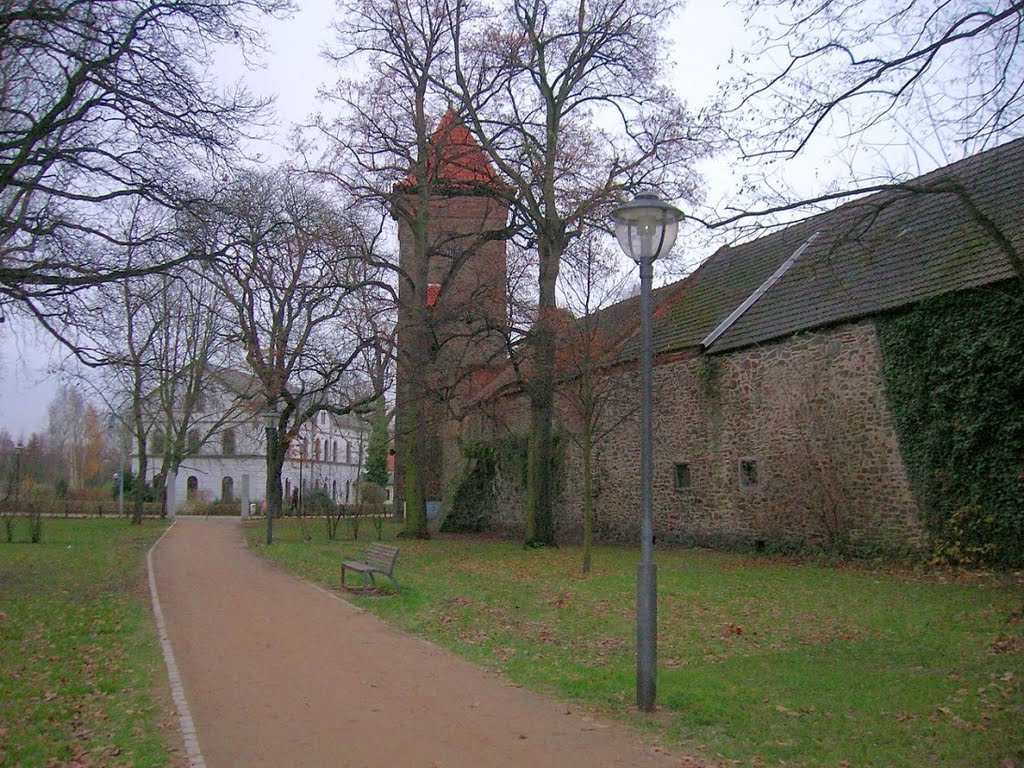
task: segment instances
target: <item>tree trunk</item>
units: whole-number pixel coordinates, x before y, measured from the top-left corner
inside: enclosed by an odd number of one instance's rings
[[[273,540],[273,523],[280,518],[282,506],[282,492],[281,473],[284,461],[285,449],[279,436],[279,430],[273,430],[273,439],[271,439],[271,430],[265,430],[268,438],[266,455],[267,473],[265,492],[267,525],[267,545],[271,544]]]
[[[524,547],[551,546],[556,545],[553,508],[555,479],[554,474],[553,399],[556,332],[555,320],[556,304],[555,287],[561,253],[551,248],[542,248],[540,252],[540,268],[538,317],[533,330],[532,349],[533,377],[529,385],[531,414],[527,477],[526,533]]]
[[[143,510],[145,483],[146,474],[148,469],[148,457],[146,451],[145,439],[139,442],[139,459],[138,474],[136,475],[133,490],[133,499],[132,524],[142,525],[143,517]]]
[[[417,184],[413,211],[404,210],[414,240],[412,262],[404,265],[408,276],[400,287],[401,308],[399,338],[404,340],[399,353],[399,365],[404,369],[398,407],[404,448],[401,452],[404,485],[405,523],[401,536],[411,538],[430,538],[424,483],[425,460],[423,418],[427,392],[421,381],[434,368],[427,363],[430,359],[426,330],[427,320],[427,285],[429,277],[430,239],[430,187],[428,183],[428,139],[423,82],[417,89],[415,112],[417,139],[417,161],[414,168]]]
[[[405,458],[404,473],[406,516],[404,528],[400,536],[406,538],[430,538],[423,481],[423,460],[421,453],[422,439],[419,433],[418,416],[419,411],[417,403],[413,401],[406,405],[407,420],[405,436],[407,449]]]
[[[593,448],[592,431],[589,424],[584,426],[581,448],[583,463],[583,550],[582,573],[587,574],[591,571],[592,557],[592,535],[594,510],[592,486],[592,464]]]

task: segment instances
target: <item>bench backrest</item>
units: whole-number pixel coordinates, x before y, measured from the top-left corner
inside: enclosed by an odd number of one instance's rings
[[[394,546],[377,543],[371,543],[366,554],[366,562],[375,569],[385,572],[391,572],[397,559],[399,552],[399,548]]]

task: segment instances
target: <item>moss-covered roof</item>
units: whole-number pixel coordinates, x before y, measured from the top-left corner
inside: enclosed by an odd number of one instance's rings
[[[1014,276],[1009,260],[978,214],[987,219],[1020,251],[1024,250],[1024,138],[937,170],[895,189],[867,196],[745,244],[721,248],[688,278],[658,290],[664,300],[655,308],[654,345],[659,354],[698,346],[815,233],[819,233],[788,270],[708,347],[709,352],[722,352],[895,309],[935,295],[998,282]],[[617,321],[635,329],[623,345],[621,355],[626,360],[639,352],[635,298],[604,310],[621,318]]]

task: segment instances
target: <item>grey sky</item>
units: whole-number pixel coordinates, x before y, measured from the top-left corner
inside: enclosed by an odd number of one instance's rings
[[[269,51],[261,67],[247,70],[239,56],[226,52],[212,59],[214,72],[222,81],[245,80],[253,91],[276,96],[279,121],[277,146],[261,146],[259,150],[267,159],[285,159],[287,136],[292,123],[300,122],[317,109],[316,89],[335,80],[336,72],[319,55],[324,45],[331,40],[330,22],[334,14],[333,2],[304,2],[300,11],[288,21],[270,23],[267,28]],[[745,33],[740,12],[717,3],[692,0],[677,18],[667,34],[673,45],[670,54],[676,65],[672,80],[680,95],[694,107],[699,107],[715,90],[719,80],[727,71],[731,47],[742,45]],[[45,372],[59,360],[52,343],[28,329],[10,322],[0,327],[0,403],[0,425],[16,436],[45,428],[47,406],[59,384],[56,377]],[[707,200],[711,205],[730,198],[738,176],[733,165],[717,159],[700,167],[705,179]],[[829,174],[828,165],[835,153],[821,148],[796,162],[786,176],[790,185],[800,185],[803,180],[818,187]],[[707,242],[700,247],[703,251],[686,260],[692,262],[707,254]]]

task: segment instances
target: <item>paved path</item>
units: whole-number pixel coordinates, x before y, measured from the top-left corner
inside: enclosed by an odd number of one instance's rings
[[[698,763],[653,750],[617,727],[599,723],[556,702],[520,689],[432,644],[396,630],[339,598],[293,577],[246,550],[238,520],[179,519],[153,551],[153,564],[160,602],[207,768],[321,766],[336,768],[396,768],[634,766],[694,766]]]

